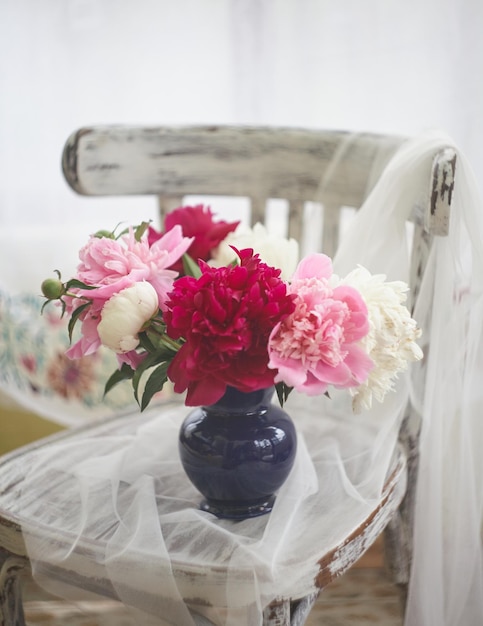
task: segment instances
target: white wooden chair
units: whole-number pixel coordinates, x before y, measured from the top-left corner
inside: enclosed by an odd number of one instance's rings
[[[330,256],[335,252],[339,236],[340,216],[344,207],[360,207],[389,159],[403,142],[403,138],[369,134],[353,135],[345,132],[243,127],[187,127],[139,128],[108,126],[80,129],[66,143],[63,156],[63,170],[67,181],[76,192],[85,195],[151,194],[159,197],[161,217],[169,210],[182,204],[186,195],[237,196],[250,198],[252,223],[264,222],[267,200],[281,198],[288,202],[287,234],[300,240],[304,235],[304,204],[315,200],[323,205],[323,228],[320,234],[320,248]],[[396,456],[380,499],[367,519],[337,545],[327,546],[325,557],[318,562],[317,588],[321,589],[349,568],[386,527],[388,564],[396,583],[404,589],[408,584],[411,556],[411,528],[417,470],[417,449],[418,427],[414,428],[414,414],[409,405],[401,432],[402,447]],[[0,624],[10,626],[23,624],[18,573],[29,564],[22,534],[22,513],[13,511],[8,503],[24,474],[31,447],[26,447],[0,460],[2,481],[0,493]],[[450,148],[434,154],[427,166],[428,205],[415,211],[412,254],[411,298],[415,300],[433,236],[444,236],[447,232],[456,157]],[[313,593],[273,603],[264,613],[265,625],[275,626],[303,624],[317,596]],[[123,425],[122,418],[87,427],[94,432],[117,432]],[[96,581],[96,590],[108,598],[113,592],[103,581]],[[56,439],[76,437],[79,430],[59,434]],[[86,582],[78,575],[77,584],[81,586]]]

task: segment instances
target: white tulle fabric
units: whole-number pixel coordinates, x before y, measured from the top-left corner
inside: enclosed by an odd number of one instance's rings
[[[478,188],[471,169],[463,154],[458,152],[449,236],[435,239],[414,314],[423,330],[423,346],[431,345],[425,357],[426,379],[421,380],[421,364],[413,367],[410,383],[411,401],[421,415],[420,459],[415,516],[413,559],[405,626],[465,626],[483,623],[483,567],[481,537],[483,494],[483,422],[481,418],[483,406],[483,209]],[[440,148],[451,145],[450,139],[436,132],[406,143],[388,166],[381,180],[351,225],[351,231],[338,252],[339,268],[343,274],[359,259],[373,272],[384,270],[390,278],[403,277],[407,269],[404,229],[404,222],[414,204],[424,205],[419,196],[427,173],[424,162]]]
[[[178,427],[189,409],[174,403],[147,415],[126,419],[118,433],[77,438],[74,443],[59,443],[38,452],[22,490],[12,507],[36,520],[35,527],[23,528],[36,579],[47,589],[72,600],[87,598],[95,587],[87,581],[108,580],[113,595],[128,607],[127,624],[189,626],[196,623],[185,602],[216,624],[226,626],[255,626],[262,623],[262,609],[276,597],[292,596],[313,589],[318,559],[361,523],[380,494],[393,453],[402,412],[409,395],[422,416],[420,476],[417,497],[414,556],[406,626],[465,626],[483,623],[483,589],[480,532],[483,499],[482,408],[483,236],[483,215],[470,169],[459,154],[449,237],[436,239],[415,313],[432,348],[427,353],[426,385],[419,383],[420,366],[399,379],[397,389],[369,411],[353,416],[347,394],[335,394],[332,399],[291,396],[286,406],[299,431],[299,447],[294,470],[280,492],[271,515],[240,522],[223,521],[198,510],[200,496],[184,476],[177,454]],[[343,275],[359,263],[392,279],[408,279],[408,247],[406,222],[414,204],[428,194],[430,156],[439,148],[451,143],[446,137],[432,135],[407,142],[396,155],[352,223],[335,260],[335,269]],[[82,587],[69,584],[72,571],[85,578]],[[54,572],[58,565],[68,572],[59,579]],[[68,532],[69,543],[57,541]],[[41,538],[35,528],[44,528]]]

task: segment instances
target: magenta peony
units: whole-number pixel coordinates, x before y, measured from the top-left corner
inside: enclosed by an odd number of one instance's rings
[[[174,339],[184,338],[185,342],[172,361],[168,370],[168,376],[174,383],[174,390],[180,393],[188,390],[186,404],[192,406],[212,404],[221,398],[227,386],[232,386],[242,391],[252,391],[273,385],[275,372],[268,368],[267,342],[273,327],[284,320],[294,309],[293,296],[287,294],[287,286],[280,278],[280,271],[261,262],[250,248],[237,252],[241,265],[214,268],[201,261],[202,274],[199,278],[185,277],[176,281],[168,300],[165,315],[168,335]]]
[[[275,382],[282,382],[309,395],[325,393],[329,386],[344,388],[360,385],[366,379],[373,365],[372,361],[358,343],[369,331],[368,312],[363,299],[357,290],[348,286],[331,286],[332,266],[330,258],[322,254],[312,254],[299,263],[288,291],[295,296],[295,311],[275,326],[271,334],[268,348],[270,356],[269,366],[276,371]]]
[[[228,234],[236,229],[239,222],[230,223],[223,221],[214,221],[211,209],[202,205],[180,207],[167,214],[165,220],[165,233],[169,231],[176,226],[181,226],[185,236],[194,238],[190,247],[187,252],[196,261],[200,260],[208,261],[212,255],[212,251],[225,239]],[[148,237],[149,244],[153,244],[163,235],[150,226]],[[179,272],[183,271],[182,261],[178,261],[171,267]]]

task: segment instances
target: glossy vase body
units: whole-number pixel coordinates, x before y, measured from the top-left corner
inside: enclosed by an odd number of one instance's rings
[[[214,405],[196,408],[187,417],[181,426],[179,438],[179,449],[181,461],[187,476],[204,497],[199,508],[213,513],[218,517],[232,519],[243,519],[268,513],[272,508],[277,491],[288,477],[295,458],[297,440],[293,422],[286,412],[271,402],[274,388],[247,393],[228,387],[225,395]]]

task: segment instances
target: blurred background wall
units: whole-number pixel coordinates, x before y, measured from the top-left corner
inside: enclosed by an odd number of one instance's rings
[[[264,124],[373,131],[412,135],[434,128],[445,130],[469,158],[480,179],[483,174],[481,111],[483,107],[483,2],[479,0],[247,0],[5,0],[0,0],[0,284],[22,286],[37,281],[37,270],[43,277],[54,269],[33,252],[33,242],[44,241],[44,252],[53,251],[58,260],[76,259],[77,248],[94,229],[156,216],[154,198],[96,199],[77,197],[63,181],[59,161],[67,135],[80,126],[95,124]]]

